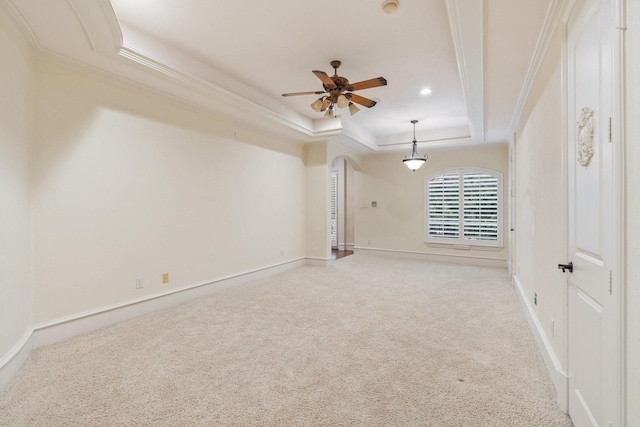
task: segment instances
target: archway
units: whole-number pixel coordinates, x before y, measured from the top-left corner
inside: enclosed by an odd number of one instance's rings
[[[354,171],[360,169],[359,165],[349,156],[341,155],[334,158],[329,165],[331,169],[329,186],[330,190],[330,235],[331,249],[339,251],[353,251],[355,238],[354,225]]]

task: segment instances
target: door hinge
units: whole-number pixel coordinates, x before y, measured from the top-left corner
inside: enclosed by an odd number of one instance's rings
[[[611,143],[612,141],[612,117],[609,117],[608,124],[608,142]]]
[[[609,275],[609,292],[611,296],[612,294],[612,270],[610,270]]]

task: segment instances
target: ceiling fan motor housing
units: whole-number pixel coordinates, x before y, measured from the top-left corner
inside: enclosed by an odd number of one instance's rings
[[[330,77],[334,83],[335,87],[328,86],[323,84],[325,90],[330,93],[337,91],[341,93],[345,91],[352,91],[353,87],[349,83],[348,79],[337,75],[335,75]]]
[[[313,111],[325,111],[327,108],[332,109],[335,104],[341,108],[350,107],[351,114],[354,114],[351,107],[352,102],[370,108],[376,105],[376,101],[371,100],[356,94],[352,93],[353,91],[387,85],[387,81],[383,77],[379,77],[351,84],[348,79],[337,74],[337,70],[342,62],[338,60],[333,60],[330,65],[334,68],[334,76],[327,75],[324,71],[316,70],[311,71],[322,81],[324,92],[313,91],[292,93],[286,93],[281,96],[291,96],[315,94],[316,95],[323,95],[312,104]],[[353,107],[357,113],[357,107]]]

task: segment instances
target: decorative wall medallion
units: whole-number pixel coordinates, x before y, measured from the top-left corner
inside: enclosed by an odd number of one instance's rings
[[[589,165],[590,161],[594,154],[593,139],[593,110],[585,106],[581,111],[580,119],[578,121],[576,148],[577,152],[577,159],[580,164],[585,167]]]

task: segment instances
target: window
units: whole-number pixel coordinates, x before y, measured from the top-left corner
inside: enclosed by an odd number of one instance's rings
[[[331,248],[338,248],[337,227],[337,205],[338,173],[336,172],[331,172],[330,191],[330,228]]]
[[[426,178],[426,243],[474,246],[502,247],[501,216],[502,175],[498,172],[481,169],[452,169],[432,175]]]

